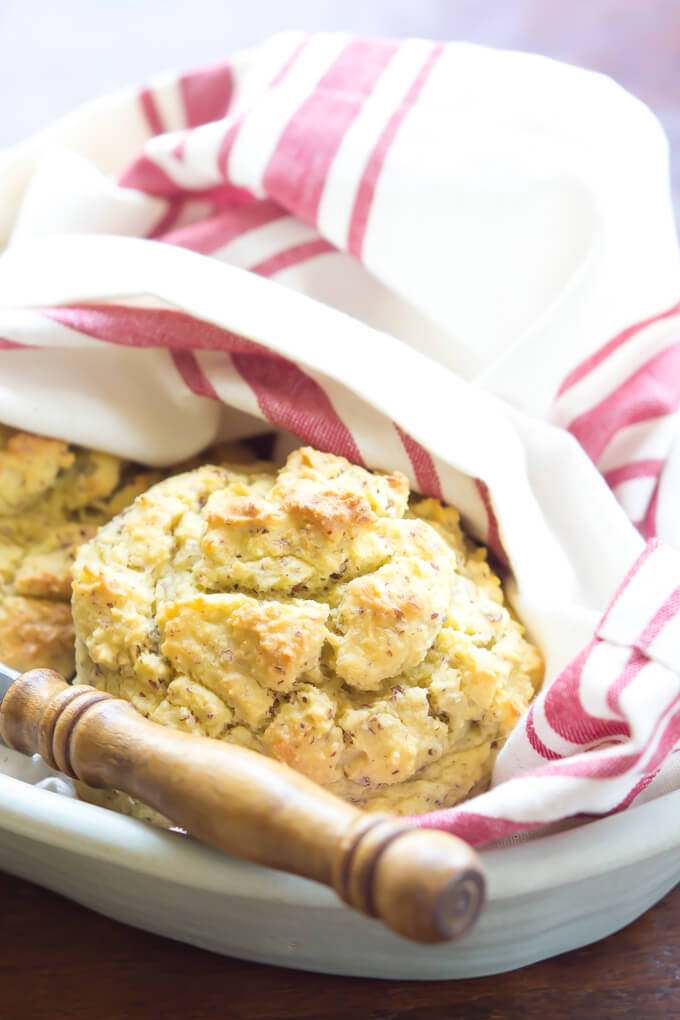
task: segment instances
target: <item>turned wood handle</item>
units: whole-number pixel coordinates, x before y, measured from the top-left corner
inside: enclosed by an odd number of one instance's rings
[[[368,814],[343,801],[283,764],[238,746],[165,728],[142,717],[129,703],[85,685],[69,686],[55,671],[38,669],[19,676],[6,693],[0,712],[0,732],[8,745],[27,754],[38,752],[51,767],[95,787],[114,787],[149,805],[204,842],[243,859],[301,875],[331,886],[348,905],[382,921],[401,935],[422,942],[438,942],[458,938],[470,929],[481,908],[484,896],[484,880],[479,859],[466,842],[437,830],[415,829],[387,814]]]

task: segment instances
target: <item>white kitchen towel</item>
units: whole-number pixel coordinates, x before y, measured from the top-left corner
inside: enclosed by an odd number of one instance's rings
[[[470,46],[290,33],[217,67],[153,80],[148,88],[99,100],[0,157],[0,233],[7,248],[0,258],[0,420],[158,464],[191,455],[218,435],[243,436],[272,426],[366,466],[404,470],[415,488],[459,506],[466,524],[503,566],[515,605],[547,659],[545,688],[498,758],[492,790],[460,807],[419,818],[482,843],[574,815],[606,813],[680,785],[676,760],[680,661],[673,651],[680,556],[655,538],[680,546],[678,420],[680,397],[680,267],[669,198],[666,141],[651,112],[606,78],[538,57]],[[629,577],[604,622],[598,622],[626,573]]]

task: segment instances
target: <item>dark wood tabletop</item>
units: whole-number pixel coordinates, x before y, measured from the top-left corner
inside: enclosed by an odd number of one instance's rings
[[[0,956],[0,1020],[150,1018],[273,1020],[279,1018],[410,1020],[462,1017],[467,1020],[535,1017],[680,1018],[680,887],[628,928],[596,944],[509,974],[456,982],[406,983],[328,977],[240,962],[149,935],[98,916],[51,893],[10,876],[0,874],[0,898],[3,935]],[[286,0],[255,0],[232,6],[220,0],[194,0],[183,18],[161,0],[121,0],[108,6],[73,0],[43,7],[40,19],[23,0],[4,0],[0,8],[0,32],[5,42],[0,82],[5,94],[17,97],[0,120],[0,143],[13,141],[94,94],[143,78],[167,65],[208,63],[281,27],[345,28],[362,33],[457,38],[543,53],[609,73],[656,110],[670,137],[675,208],[680,213],[680,1],[672,0],[422,0],[409,5],[386,0]]]
[[[680,1014],[680,887],[634,924],[596,944],[511,973],[472,980],[433,982],[404,982],[346,978],[298,972],[234,960],[142,932],[97,915],[58,896],[8,876],[0,875],[0,897],[4,917],[0,975],[0,1016],[5,1020],[48,1018],[56,1020],[118,1020],[124,1018],[203,1020],[351,1020],[501,1020],[533,1018],[564,1020],[580,1017],[675,1020]]]

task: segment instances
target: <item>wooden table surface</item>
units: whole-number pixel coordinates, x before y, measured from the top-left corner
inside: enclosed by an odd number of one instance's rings
[[[287,1018],[396,1020],[535,1017],[671,1018],[680,1016],[680,887],[633,925],[595,945],[510,974],[462,982],[408,983],[326,977],[234,961],[143,933],[98,916],[28,883],[0,874],[3,937],[0,959],[0,1020],[56,1017],[83,1020],[118,1018]],[[347,0],[342,6],[323,0],[252,0],[231,10],[220,0],[192,0],[190,22],[167,18],[151,52],[147,47],[146,22],[164,16],[165,4],[120,0],[116,5],[91,5],[85,0],[65,0],[37,20],[20,0],[2,0],[0,24],[5,39],[18,43],[6,48],[2,73],[12,79],[12,94],[24,97],[0,127],[0,141],[8,142],[57,115],[74,102],[171,64],[191,65],[211,61],[285,24],[313,29],[346,27],[359,32],[457,38],[540,52],[609,73],[651,105],[662,119],[671,141],[675,206],[680,210],[680,1],[672,0],[421,0],[411,5],[393,4],[391,0]],[[31,45],[25,44],[29,13]]]
[[[672,1020],[680,1015],[680,887],[631,926],[601,942],[518,971],[487,978],[444,982],[403,982],[340,978],[254,964],[219,956],[121,925],[25,882],[0,874],[0,894],[5,922],[0,961],[0,1017],[4,1020],[116,1020],[120,1018],[161,1020],[351,1020],[509,1020],[593,1018],[647,1020],[657,1017]]]

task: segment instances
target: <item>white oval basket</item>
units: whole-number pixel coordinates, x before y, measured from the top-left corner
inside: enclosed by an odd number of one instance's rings
[[[331,891],[312,882],[236,860],[188,838],[31,785],[51,773],[41,763],[0,746],[0,867],[122,922],[216,952],[258,962],[341,975],[393,979],[434,980],[475,977],[515,969],[598,940],[630,923],[667,893],[680,879],[680,790],[616,815],[525,843],[481,852],[488,880],[488,900],[475,929],[460,942],[432,947],[411,943],[345,907]]]

